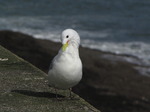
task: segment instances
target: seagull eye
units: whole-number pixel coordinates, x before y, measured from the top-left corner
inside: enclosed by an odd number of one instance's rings
[[[69,38],[69,35],[67,35],[66,38]]]

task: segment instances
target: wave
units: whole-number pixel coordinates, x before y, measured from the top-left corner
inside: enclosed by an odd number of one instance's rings
[[[106,51],[118,54],[132,55],[133,56],[138,57],[138,58],[143,60],[144,65],[150,65],[150,51],[149,47],[150,49],[150,44],[149,44],[142,42],[126,42],[122,43],[114,42],[97,42],[89,40],[83,40],[82,43],[83,46],[86,47],[93,49],[97,49],[102,51]]]
[[[77,21],[74,20],[71,24],[71,28],[76,28],[79,33],[81,37],[81,45],[92,49],[97,49],[99,50],[112,52],[118,54],[126,54],[135,56],[141,59],[146,63],[144,64],[149,64],[150,62],[150,44],[140,41],[127,41],[129,42],[124,41],[120,42],[116,40],[119,38],[109,38],[114,34],[112,33],[117,33],[115,32],[110,31],[112,30],[107,29],[99,31],[100,30],[94,30],[82,28],[83,27],[78,28]],[[55,23],[59,20],[59,17],[55,16],[56,17],[46,16],[40,16],[30,17],[32,16],[18,17],[20,18],[13,16],[15,17],[1,17],[0,20],[0,30],[6,29],[16,31],[22,32],[33,36],[36,38],[52,40],[52,41],[59,42],[60,40],[60,35],[63,29],[69,28],[70,25],[66,23],[66,24],[62,22],[63,20],[58,24]],[[120,32],[123,34],[119,35],[119,36],[123,35],[124,32]],[[64,18],[63,16],[62,19]]]

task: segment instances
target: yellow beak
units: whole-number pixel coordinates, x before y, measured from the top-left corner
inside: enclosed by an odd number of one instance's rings
[[[68,46],[68,42],[65,44],[63,44],[62,49],[62,51],[65,51]]]

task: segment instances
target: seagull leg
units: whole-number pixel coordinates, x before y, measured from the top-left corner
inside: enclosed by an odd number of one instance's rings
[[[72,88],[69,88],[70,95],[69,96],[71,100],[72,97],[72,93],[71,95]]]
[[[56,99],[58,99],[57,89],[55,88]]]

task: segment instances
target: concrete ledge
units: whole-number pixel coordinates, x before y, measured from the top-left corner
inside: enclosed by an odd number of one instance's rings
[[[46,77],[47,75],[43,72],[34,66],[22,59],[12,53],[1,46],[0,47],[0,105],[0,112],[52,112],[99,112],[99,111],[84,100],[75,94],[73,94],[75,98],[72,100],[63,97],[68,95],[70,91],[66,90],[67,91],[59,90],[58,94],[60,98],[63,98],[61,100],[57,100],[55,97],[55,92],[53,88],[49,88],[47,85]]]

